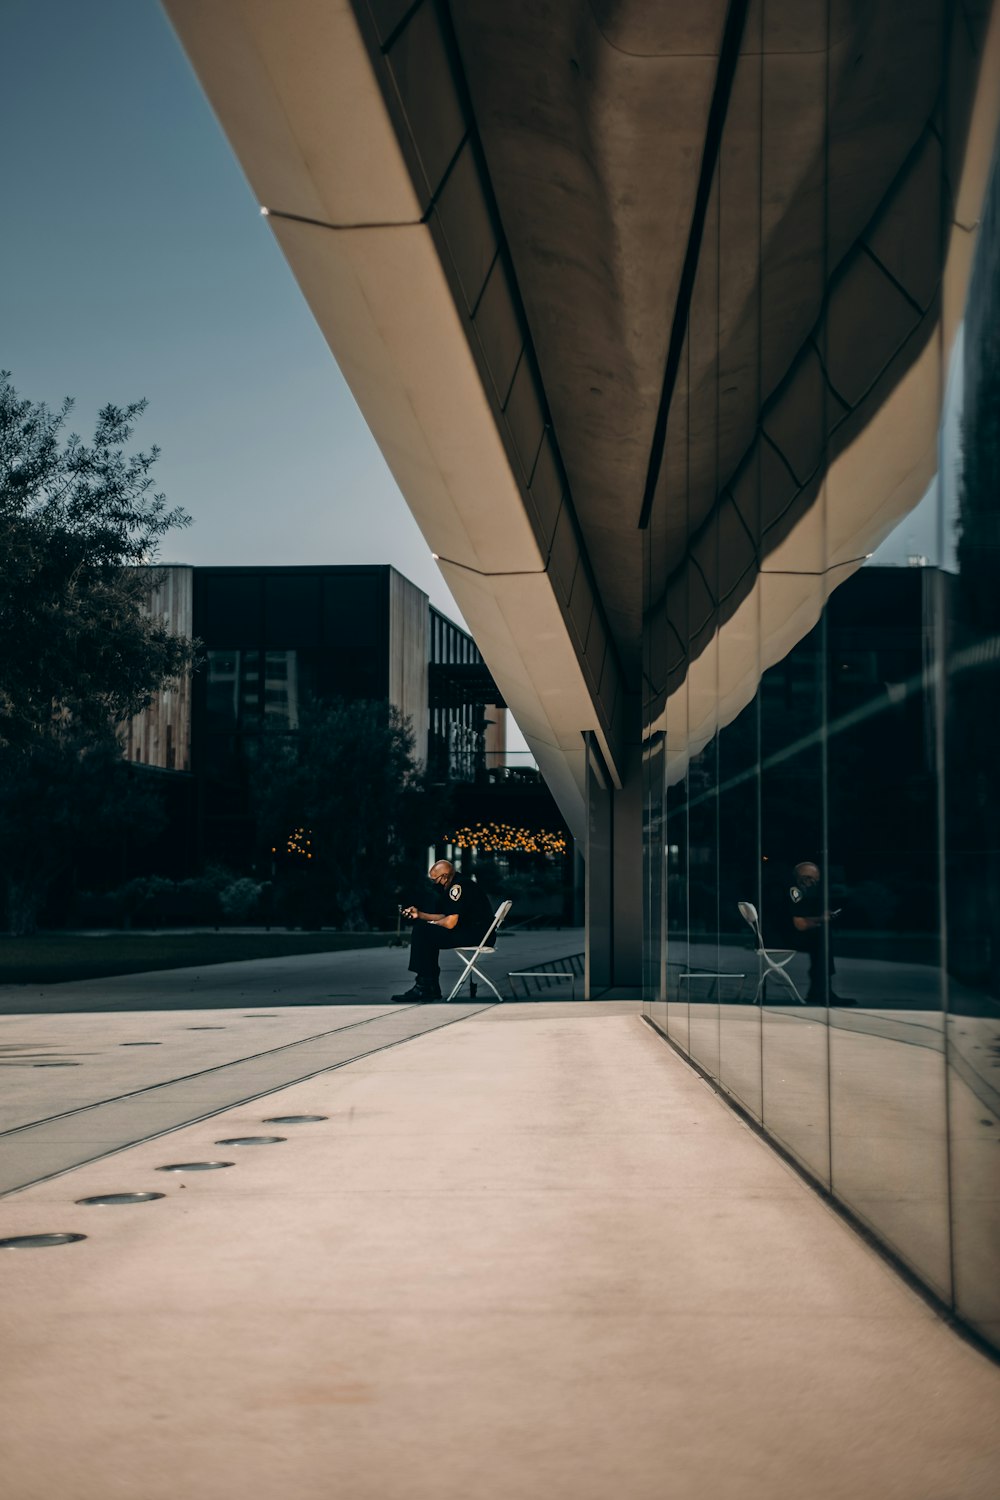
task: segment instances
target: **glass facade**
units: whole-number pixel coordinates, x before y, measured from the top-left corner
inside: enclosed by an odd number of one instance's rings
[[[741,56],[709,206],[680,375],[670,410],[670,451],[687,455],[668,477],[645,538],[644,658],[645,1010],[652,1022],[974,1331],[1000,1347],[1000,710],[1000,173],[996,149],[974,140],[974,102],[990,84],[977,76],[975,38],[942,11],[909,60],[928,126],[913,129],[897,178],[851,239],[837,211],[838,182],[848,154],[819,50],[815,89],[826,101],[825,129],[816,145],[816,192],[803,202],[792,259],[781,260],[772,219],[782,186],[769,180],[769,132],[783,129],[781,63],[765,46]],[[729,333],[748,245],[757,256],[750,363]],[[726,421],[726,389],[754,382],[760,416],[755,432],[734,433]],[[978,231],[971,259],[962,240],[974,150],[985,157],[970,219]],[[748,174],[758,186],[754,215],[745,214]],[[791,284],[812,263],[816,287]]]
[[[295,730],[301,705],[311,696],[382,699],[389,694],[389,570],[384,568],[198,568],[193,571],[193,629],[204,646],[205,665],[193,684],[192,765],[199,782],[199,860],[249,869],[256,856],[254,820],[249,800],[247,764],[264,723]]]
[[[427,761],[432,778],[450,782],[473,782],[484,769],[487,721],[486,704],[497,697],[497,692],[479,651],[471,636],[431,606],[430,615],[430,714]]]
[[[199,781],[200,859],[248,869],[257,855],[247,767],[264,726],[296,730],[302,707],[312,700],[391,700],[412,720],[418,758],[424,756],[436,780],[472,784],[484,770],[488,706],[498,698],[497,689],[471,636],[427,603],[426,596],[387,567],[197,568],[193,570],[193,634],[201,641],[206,662],[195,678],[193,696],[192,766]]]

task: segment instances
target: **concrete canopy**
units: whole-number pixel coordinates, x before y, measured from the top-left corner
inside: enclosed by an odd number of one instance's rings
[[[701,537],[730,554],[708,567],[707,594],[716,607],[733,580],[716,575],[761,562],[814,501],[831,455],[862,431],[934,330],[942,262],[940,180],[944,57],[973,77],[975,60],[959,55],[978,25],[935,0],[902,5],[756,0],[747,9],[721,138],[711,143],[707,126],[725,30],[740,5],[651,6],[643,0],[606,0],[543,6],[464,0],[450,7],[481,138],[516,271],[574,504],[629,686],[638,684],[643,598],[641,539],[637,531],[700,172],[711,187],[673,413],[655,483],[648,599],[654,606]],[[766,449],[765,514],[732,493],[761,439]],[[965,122],[949,121],[953,143]],[[957,18],[966,36],[950,35]]]
[[[354,394],[574,832],[584,823],[584,731],[591,731],[615,785],[638,735],[640,690],[657,706],[753,585],[765,557],[790,539],[822,492],[831,459],[854,443],[918,359],[939,320],[943,247],[937,189],[941,151],[959,153],[964,121],[940,114],[945,72],[974,81],[988,5],[957,7],[932,0],[874,6],[855,0],[650,5],[643,0],[421,0],[212,0],[165,0],[167,10]],[[679,651],[641,680],[643,608],[674,623]],[[686,336],[672,384],[665,377],[676,331]],[[648,537],[639,529],[645,489],[651,496]],[[720,61],[729,50],[736,61],[725,89]],[[658,452],[657,420],[670,414]],[[840,526],[849,552],[855,529]]]

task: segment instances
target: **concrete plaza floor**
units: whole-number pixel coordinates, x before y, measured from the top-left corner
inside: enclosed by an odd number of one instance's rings
[[[473,1006],[444,1026],[382,1047],[11,1194],[0,1201],[0,1235],[69,1232],[88,1236],[66,1246],[0,1251],[4,1495],[11,1500],[102,1500],[118,1495],[134,1500],[329,1500],[618,1500],[990,1500],[998,1493],[1000,1371],[952,1332],[642,1020],[635,1004]],[[32,1018],[30,1024],[100,1026],[103,1048],[136,1040],[131,1031],[193,1018],[105,1014]],[[316,1033],[383,1023],[389,1009],[310,1006],[305,1015]],[[129,1190],[166,1195],[140,1205],[91,1207],[79,1199]],[[270,1019],[294,1047],[307,1043],[301,1006]],[[192,1034],[238,1063],[238,1031]],[[165,1173],[160,1166],[213,1159],[234,1163],[218,1171]],[[196,1012],[195,1025],[225,1024],[232,1010]],[[324,1116],[306,1124],[263,1123],[291,1113]],[[268,1146],[227,1144],[263,1133],[283,1138]]]

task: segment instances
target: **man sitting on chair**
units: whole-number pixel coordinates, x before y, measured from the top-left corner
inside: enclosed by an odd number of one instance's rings
[[[402,909],[402,916],[414,923],[411,935],[409,968],[415,975],[415,983],[409,991],[391,997],[393,1001],[414,1002],[441,999],[439,954],[442,950],[460,947],[475,947],[481,941],[494,916],[486,893],[472,879],[460,879],[451,863],[442,859],[430,867],[429,878],[446,896],[443,912],[422,912],[412,905]]]

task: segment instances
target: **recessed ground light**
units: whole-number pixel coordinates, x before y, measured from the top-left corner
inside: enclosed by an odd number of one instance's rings
[[[187,1172],[204,1171],[227,1168],[236,1165],[232,1162],[222,1161],[205,1161],[201,1162],[191,1162],[167,1164],[156,1168],[156,1170],[164,1172]]]
[[[84,1240],[88,1236],[78,1233],[44,1233],[7,1237],[0,1240],[0,1249],[41,1248],[66,1244]]]
[[[90,1196],[76,1201],[77,1204],[85,1206],[113,1206],[138,1203],[143,1203],[164,1198],[165,1194],[158,1192],[136,1192],[114,1193]]]
[[[272,1117],[268,1117],[262,1122],[282,1125],[287,1125],[326,1121],[328,1117],[316,1114],[303,1114]]]
[[[252,1146],[279,1143],[287,1139],[279,1136],[252,1136],[239,1138],[227,1138],[219,1140],[215,1143],[227,1146]]]

